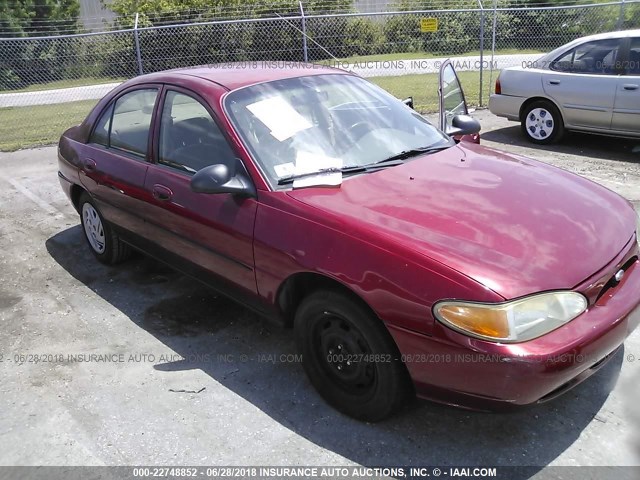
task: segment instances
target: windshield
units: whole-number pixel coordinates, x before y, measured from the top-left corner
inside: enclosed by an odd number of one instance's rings
[[[450,139],[417,113],[383,90],[361,78],[349,75],[327,74],[274,81],[243,88],[229,93],[225,101],[227,112],[243,140],[273,185],[301,170],[306,172],[340,168],[351,169],[372,165],[404,152],[420,149],[445,147],[452,144]]]

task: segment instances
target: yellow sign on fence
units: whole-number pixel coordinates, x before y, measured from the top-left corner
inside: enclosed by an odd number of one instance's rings
[[[436,32],[438,29],[438,19],[434,17],[430,17],[428,18],[422,18],[420,21],[420,28],[421,32],[425,33],[428,32]]]

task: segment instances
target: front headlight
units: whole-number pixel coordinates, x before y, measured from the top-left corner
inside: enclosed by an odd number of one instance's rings
[[[504,303],[489,304],[459,301],[443,301],[436,303],[433,309],[436,319],[452,329],[471,336],[495,342],[508,343],[524,342],[538,337],[558,328],[572,320],[585,311],[588,305],[586,298],[579,293],[567,291],[538,294]]]

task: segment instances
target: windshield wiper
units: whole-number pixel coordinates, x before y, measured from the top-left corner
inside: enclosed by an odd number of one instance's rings
[[[433,153],[447,149],[453,146],[448,144],[439,146],[422,147],[406,150],[377,162],[372,165],[376,165],[384,163],[391,162],[398,160],[404,160],[414,156],[416,156],[424,154]]]
[[[278,180],[278,185],[282,185],[292,183],[294,180],[329,173],[334,173],[351,174],[355,173],[368,172],[391,166],[403,164],[403,161],[393,160],[384,160],[381,162],[377,162],[360,166],[358,165],[339,168],[333,167],[324,169],[320,169],[316,171],[302,174],[296,174],[283,177]]]

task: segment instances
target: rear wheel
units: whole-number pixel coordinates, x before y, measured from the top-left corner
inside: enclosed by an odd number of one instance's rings
[[[539,100],[533,102],[527,106],[523,112],[521,122],[521,129],[529,141],[538,144],[550,144],[559,141],[564,133],[564,126],[562,117],[556,106],[550,102],[545,100]]]
[[[297,344],[303,356],[303,366],[311,382],[325,400],[339,411],[360,420],[377,421],[387,417],[402,405],[411,389],[407,371],[400,359],[396,346],[383,324],[362,305],[343,294],[331,291],[319,291],[307,297],[301,304],[296,313],[294,325]]]
[[[82,226],[88,244],[95,257],[101,262],[107,264],[115,264],[123,261],[130,256],[131,250],[129,246],[120,240],[119,236],[103,218],[91,197],[84,192],[79,199],[79,208]]]

